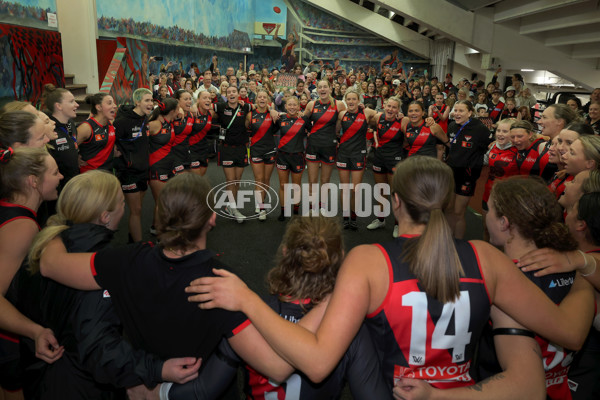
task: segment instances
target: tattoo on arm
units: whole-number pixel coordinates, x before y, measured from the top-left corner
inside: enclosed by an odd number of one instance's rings
[[[504,379],[505,375],[503,373],[499,373],[486,379],[471,386],[467,387],[467,389],[476,391],[481,392],[483,391],[483,386],[490,382],[497,380],[501,380]]]

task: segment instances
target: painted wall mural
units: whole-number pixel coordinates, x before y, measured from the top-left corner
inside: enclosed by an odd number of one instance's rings
[[[197,47],[204,47],[240,51],[251,47],[250,36],[254,31],[254,1],[185,0],[130,0],[122,2],[97,1],[98,27],[100,36],[127,36],[149,41],[156,40],[183,43]]]
[[[56,0],[0,0],[0,22],[4,23],[48,29],[48,13],[56,13]]]
[[[35,104],[40,100],[44,84],[51,83],[58,86],[64,86],[64,76],[61,37],[58,32],[42,30],[14,25],[0,24],[0,98],[27,100]]]

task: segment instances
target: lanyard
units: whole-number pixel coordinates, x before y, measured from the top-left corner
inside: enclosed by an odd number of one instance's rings
[[[238,107],[236,109],[232,119],[228,125],[226,129],[229,130],[230,127],[233,122],[237,116],[237,115],[239,111],[239,106],[240,108],[239,104]]]
[[[68,136],[70,136],[76,143],[77,139],[76,136],[73,135],[70,131],[70,129],[67,129],[63,126],[58,127]],[[70,125],[66,125],[69,127],[70,127]]]
[[[462,132],[465,127],[471,122],[471,119],[469,119],[466,123],[462,125],[455,135],[454,137],[450,142],[450,144],[454,144]]]

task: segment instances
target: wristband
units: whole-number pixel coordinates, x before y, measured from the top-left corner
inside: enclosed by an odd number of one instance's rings
[[[172,382],[166,382],[161,384],[159,391],[160,400],[169,400],[169,396],[168,395],[171,388],[173,384]]]
[[[591,271],[591,272],[585,274],[583,273],[580,274],[584,277],[590,276],[596,272],[597,264],[595,257],[591,256],[593,261],[593,267]],[[587,264],[587,258],[586,260],[586,266]]]
[[[497,329],[493,329],[492,333],[494,336],[497,335],[511,335],[524,336],[528,337],[535,338],[535,334],[531,331],[525,329],[515,328],[495,328]]]

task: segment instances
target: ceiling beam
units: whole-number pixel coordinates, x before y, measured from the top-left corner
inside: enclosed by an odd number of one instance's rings
[[[570,28],[549,32],[545,36],[544,45],[551,47],[560,46],[573,44],[592,43],[600,42],[600,25],[598,26],[582,26]]]
[[[537,0],[525,2],[521,0],[505,0],[495,5],[494,22],[497,23],[507,22],[507,21],[547,11],[572,5],[586,1],[587,0]]]
[[[588,44],[574,45],[570,56],[574,59],[596,58],[600,58],[600,47],[597,43]]]
[[[600,23],[600,11],[597,0],[583,4],[571,6],[567,9],[555,10],[548,12],[523,18],[521,21],[519,32],[521,34],[530,34],[590,24]]]

